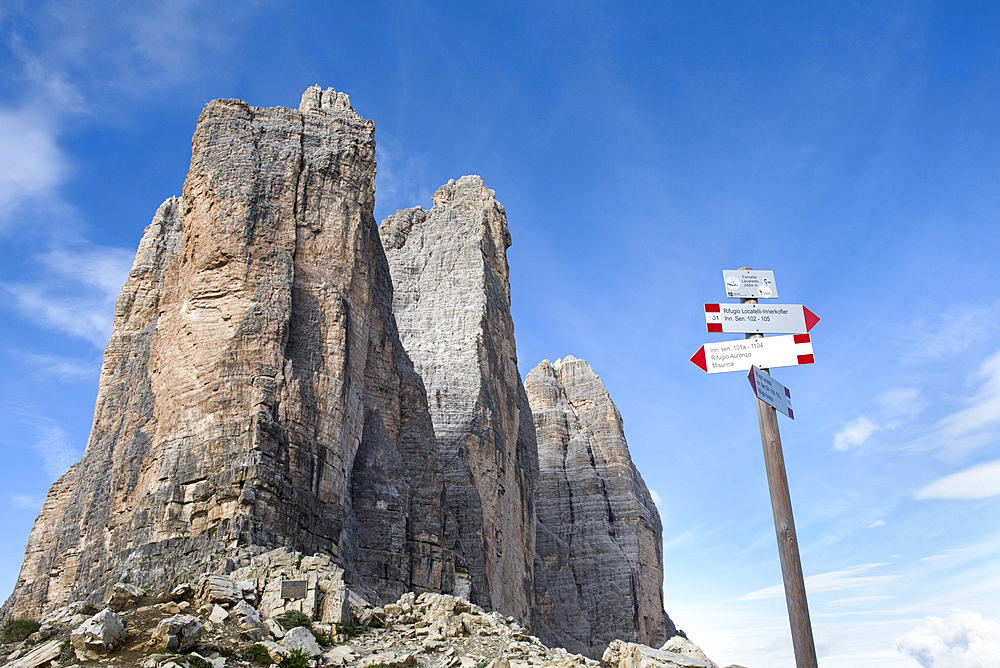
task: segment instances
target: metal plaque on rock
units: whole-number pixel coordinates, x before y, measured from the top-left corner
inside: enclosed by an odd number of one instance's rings
[[[308,580],[291,580],[289,581],[282,581],[281,586],[281,599],[288,599],[305,598],[307,594]]]

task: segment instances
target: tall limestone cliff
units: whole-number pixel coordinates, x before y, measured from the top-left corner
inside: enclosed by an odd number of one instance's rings
[[[539,461],[539,477],[535,502],[537,518],[534,631],[543,641],[598,658],[613,638],[633,641],[656,647],[678,632],[663,609],[663,568],[660,518],[642,478],[631,461],[619,413],[605,387],[588,363],[569,356],[552,364],[546,359],[527,375],[525,385],[535,423]]]
[[[469,175],[439,188],[431,210],[402,209],[377,228],[374,218],[375,126],[355,113],[345,94],[311,87],[297,110],[253,107],[239,100],[216,100],[204,107],[192,141],[192,159],[181,197],[165,201],[148,227],[116,306],[113,332],[104,357],[93,426],[84,457],[52,486],[29,539],[19,579],[0,616],[39,615],[71,600],[103,602],[117,581],[161,588],[208,572],[229,573],[266,549],[279,547],[328,555],[345,570],[349,585],[375,602],[393,601],[406,591],[455,593],[516,618],[547,641],[596,658],[614,638],[657,644],[676,631],[662,609],[660,519],[629,457],[617,410],[588,364],[570,358],[535,368],[522,386],[517,367],[506,255],[510,242],[505,211],[479,177]]]
[[[83,458],[53,485],[30,536],[20,577],[2,615],[32,614],[79,597],[102,601],[115,581],[161,584],[220,565],[237,545],[290,546],[305,552],[326,552],[345,566],[359,589],[389,600],[410,589],[453,591],[453,523],[448,516],[443,472],[423,387],[399,341],[392,315],[392,286],[373,215],[375,164],[374,124],[353,112],[346,95],[313,87],[306,91],[299,110],[253,107],[240,100],[215,100],[205,107],[194,134],[192,159],[181,197],[163,203],[144,235],[132,270],[117,302],[113,333],[105,353],[92,432]]]
[[[418,208],[401,210],[381,223],[380,230],[394,285],[393,308],[403,345],[426,386],[434,429],[444,466],[450,513],[456,519],[458,538],[455,548],[456,592],[529,623],[532,604],[535,525],[533,498],[538,470],[534,427],[517,366],[506,255],[511,242],[504,209],[478,176],[465,176],[439,188],[429,211]]]

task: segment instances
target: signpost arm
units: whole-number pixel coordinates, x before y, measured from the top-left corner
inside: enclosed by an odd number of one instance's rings
[[[755,397],[770,495],[787,606],[797,668],[817,668],[817,661],[792,511],[778,427],[776,410],[760,399]],[[762,334],[747,334],[746,339],[762,338]],[[741,299],[741,303],[757,303],[757,299]]]

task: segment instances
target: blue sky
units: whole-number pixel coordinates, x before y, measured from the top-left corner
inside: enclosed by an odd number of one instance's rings
[[[32,522],[50,483],[82,454],[91,422],[100,362],[116,297],[142,232],[160,202],[181,192],[196,118],[208,99],[234,96],[259,106],[297,106],[302,90],[315,83],[349,93],[357,112],[376,121],[379,168],[376,216],[418,204],[430,208],[432,191],[451,178],[479,173],[505,206],[514,243],[509,252],[514,317],[522,375],[541,360],[571,355],[590,361],[623,413],[632,456],[659,503],[664,529],[665,609],[719,665],[784,668],[794,666],[754,405],[744,373],[706,375],[687,361],[702,343],[738,337],[705,333],[702,302],[725,301],[721,271],[742,266],[773,270],[782,303],[804,303],[823,319],[812,332],[817,364],[773,372],[793,392],[797,419],[780,424],[821,666],[982,668],[1000,656],[1000,170],[1000,4],[984,2],[560,3],[213,3],[186,0],[134,3],[37,0],[0,6],[0,444],[5,470],[0,498],[0,597],[12,590]]]

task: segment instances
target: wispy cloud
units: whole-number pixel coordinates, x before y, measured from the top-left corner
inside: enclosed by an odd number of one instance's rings
[[[848,569],[813,575],[805,578],[806,589],[810,593],[845,590],[870,586],[884,583],[898,579],[900,575],[862,575],[862,574],[888,564],[882,563],[858,565]],[[749,601],[784,597],[784,586],[780,584],[748,593],[736,600]]]
[[[1000,460],[995,460],[977,465],[960,472],[945,476],[934,481],[918,490],[914,494],[914,498],[919,500],[932,499],[980,499],[1000,495]]]
[[[913,361],[921,362],[966,351],[974,342],[981,340],[986,336],[991,322],[992,309],[964,304],[959,304],[939,313],[929,315],[907,327],[904,339],[907,339],[903,348],[909,351],[909,358]]]
[[[41,354],[18,350],[7,351],[11,356],[15,356],[30,366],[33,375],[41,379],[46,380],[54,378],[63,381],[86,380],[96,378],[99,370],[99,365],[87,360],[46,354]]]
[[[918,416],[929,403],[918,387],[903,387],[892,389],[876,397],[874,402],[879,408],[877,416],[863,415],[844,425],[834,436],[834,450],[845,451],[860,447],[878,432],[888,430],[897,430]]]
[[[10,495],[10,499],[13,506],[18,509],[36,511],[40,509],[44,501],[44,497],[40,496],[36,496],[16,493]]]
[[[89,248],[76,251],[58,249],[39,256],[47,271],[33,282],[0,284],[0,288],[11,298],[15,307],[24,316],[40,325],[82,338],[102,349],[106,345],[111,329],[114,305],[121,287],[130,269],[133,253],[124,249],[108,248]]]
[[[981,384],[975,394],[967,400],[965,408],[944,418],[937,425],[938,437],[943,441],[943,445],[954,447],[963,440],[972,437],[985,428],[996,426],[1000,421],[1000,351],[984,362],[969,381]]]
[[[65,432],[53,424],[43,424],[36,427],[38,438],[33,447],[43,460],[43,468],[47,474],[55,478],[60,476],[68,470],[80,457],[81,453],[69,445]]]
[[[863,444],[877,431],[879,430],[879,426],[866,417],[862,416],[847,424],[838,432],[834,435],[834,449],[838,451],[845,451]]]
[[[1000,668],[1000,624],[986,619],[980,614],[962,610],[954,610],[950,619],[930,616],[920,625],[899,639],[896,645],[898,651],[911,657],[925,668]]]
[[[68,161],[58,146],[55,129],[47,117],[29,106],[21,109],[0,109],[0,230],[9,223],[12,213],[17,212],[29,204],[41,204],[47,207],[49,202],[68,171]]]

